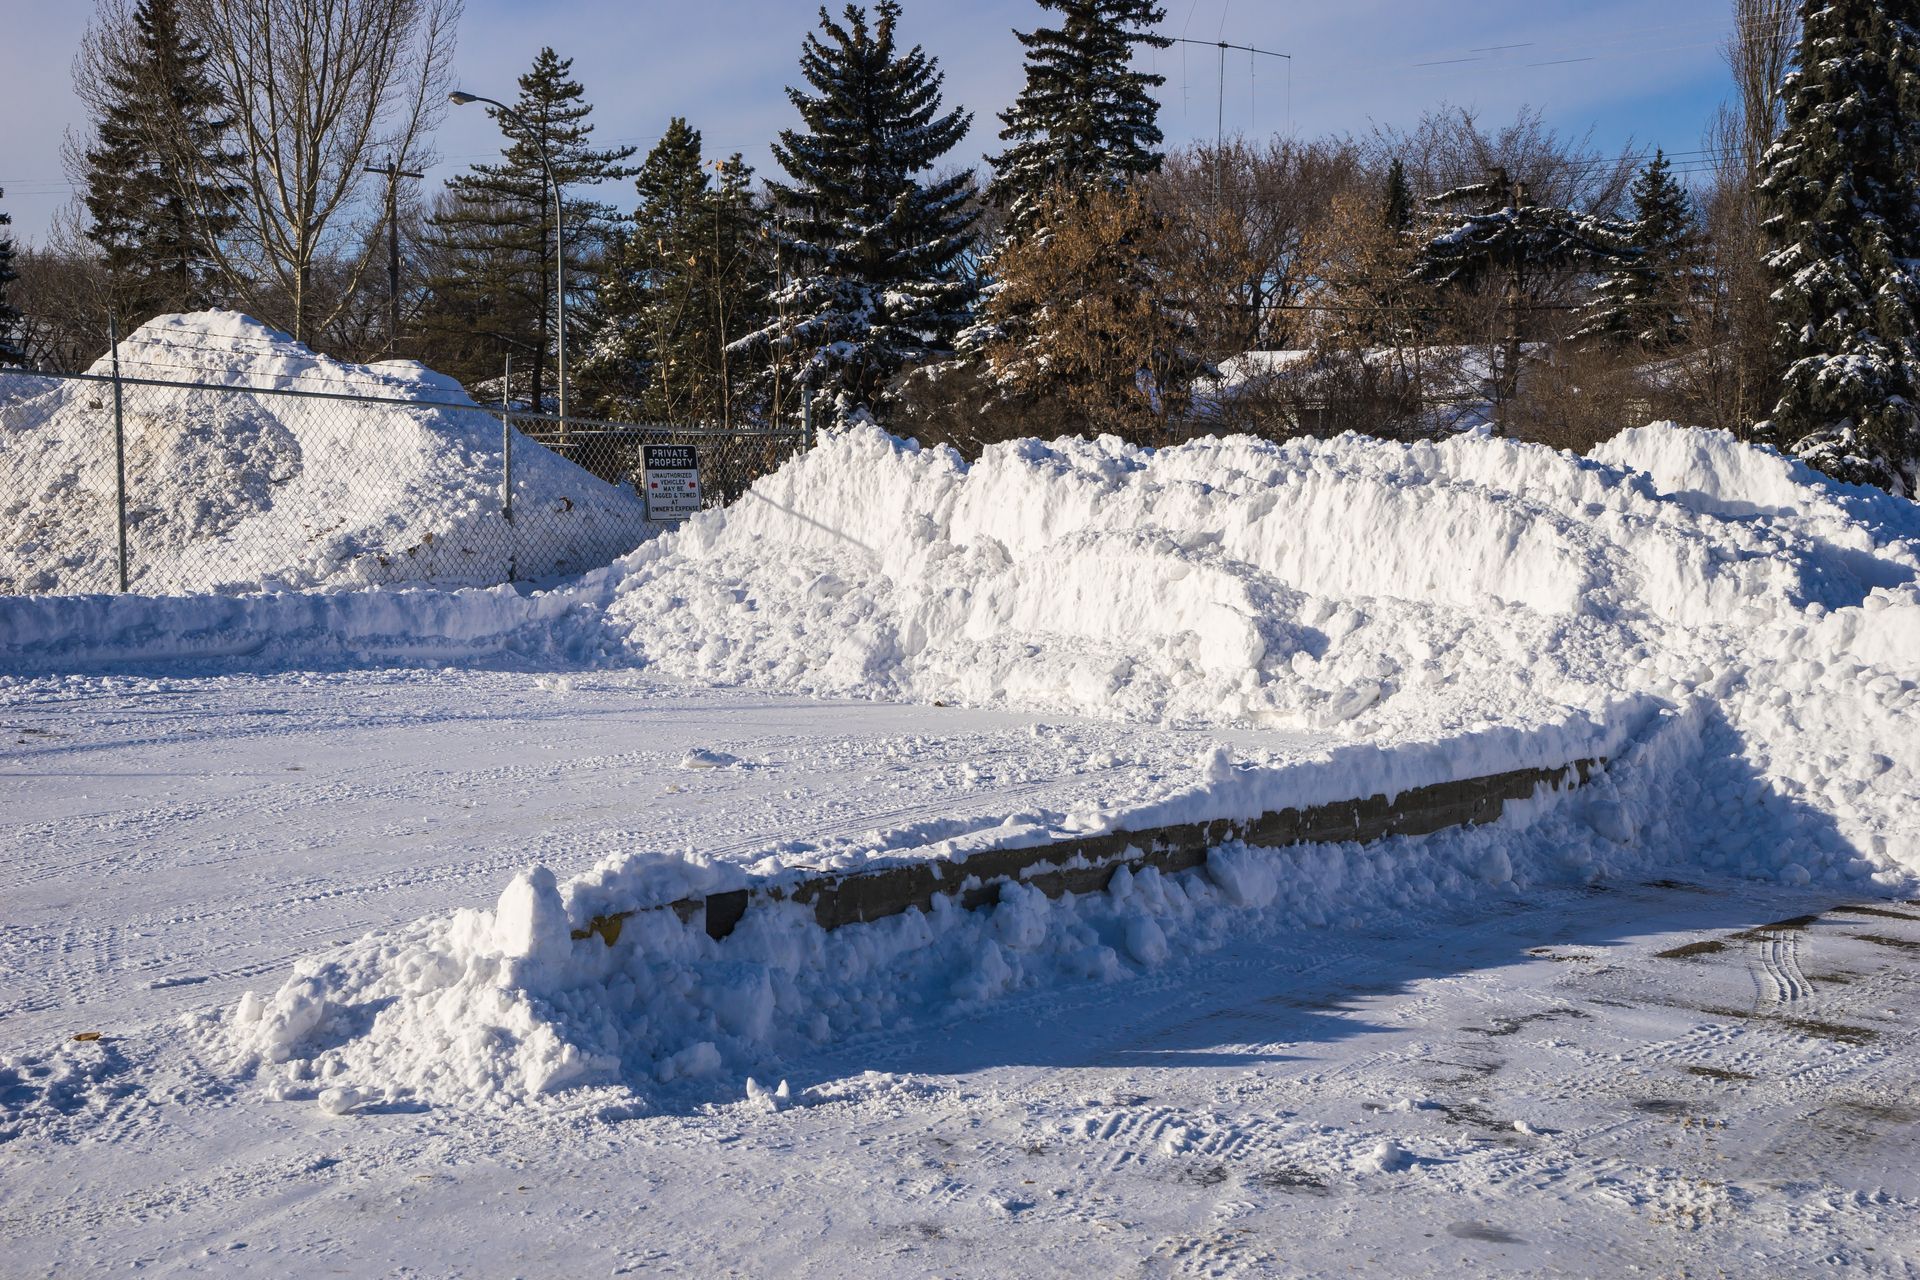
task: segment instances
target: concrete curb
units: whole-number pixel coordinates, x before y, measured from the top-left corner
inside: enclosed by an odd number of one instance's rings
[[[1050,897],[1104,890],[1118,868],[1175,872],[1204,866],[1208,850],[1233,841],[1267,849],[1307,844],[1366,843],[1392,836],[1415,836],[1498,821],[1509,802],[1530,799],[1544,786],[1555,791],[1579,788],[1608,763],[1602,759],[1584,759],[1556,768],[1526,769],[1412,789],[1390,798],[1384,795],[1267,813],[1250,820],[1225,819],[1109,833],[1032,847],[981,851],[961,861],[924,861],[758,889],[743,889],[680,900],[656,910],[671,910],[685,922],[702,916],[707,934],[716,940],[728,937],[755,902],[788,901],[812,907],[816,921],[827,931],[900,914],[910,909],[931,910],[934,897],[953,896],[965,910],[994,903],[1004,882],[1015,881],[1035,887]],[[638,912],[598,916],[572,935],[577,941],[598,935],[610,947],[618,942],[624,921]]]

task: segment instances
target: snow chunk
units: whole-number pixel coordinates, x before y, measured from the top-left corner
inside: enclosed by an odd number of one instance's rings
[[[1355,1163],[1356,1171],[1363,1174],[1389,1174],[1403,1171],[1413,1166],[1415,1160],[1402,1146],[1391,1140],[1383,1140],[1373,1147],[1369,1153]]]

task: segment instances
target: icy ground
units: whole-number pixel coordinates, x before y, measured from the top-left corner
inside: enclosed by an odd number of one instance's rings
[[[1149,802],[1191,782],[1205,747],[1284,766],[1326,749],[1314,735],[1112,726],[999,712],[690,690],[633,673],[413,672],[158,678],[125,675],[15,680],[4,691],[0,820],[0,1232],[8,1276],[137,1269],[156,1274],[1462,1275],[1911,1274],[1920,1240],[1920,1038],[1920,907],[1895,900],[1702,876],[1685,849],[1647,849],[1642,872],[1598,884],[1463,880],[1419,896],[1420,846],[1347,854],[1349,885],[1310,926],[1297,902],[1218,913],[1231,922],[1106,980],[1068,977],[889,1017],[883,1025],[783,1052],[765,1081],[720,1070],[654,1090],[642,1106],[600,1088],[481,1110],[374,1095],[337,1114],[306,1093],[239,1077],[201,1019],[309,953],[493,894],[513,870],[539,860],[565,876],[633,846],[691,846],[745,859],[809,832],[817,845],[904,846],[1001,815]]]

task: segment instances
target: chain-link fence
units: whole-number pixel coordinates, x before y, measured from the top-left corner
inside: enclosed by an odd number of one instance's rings
[[[380,398],[348,392],[99,375],[46,375],[0,371],[0,594],[133,591],[154,594],[321,588],[371,584],[480,585],[559,578],[610,563],[663,527],[648,509],[645,445],[692,446],[702,506],[728,502],[803,447],[801,431],[733,431],[588,421],[421,399]]]

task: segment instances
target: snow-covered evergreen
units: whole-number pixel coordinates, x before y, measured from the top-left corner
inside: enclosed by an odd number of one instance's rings
[[[1685,342],[1692,332],[1688,308],[1693,288],[1697,224],[1689,195],[1671,176],[1671,165],[1658,149],[1633,186],[1636,215],[1628,238],[1635,255],[1613,262],[1595,289],[1576,337],[1638,347],[1649,352],[1666,352]]]
[[[1525,184],[1512,181],[1504,170],[1496,170],[1489,180],[1432,197],[1436,206],[1478,205],[1459,214],[1423,247],[1419,268],[1421,275],[1437,285],[1472,285],[1492,276],[1533,275],[1588,263],[1608,263],[1631,257],[1632,225],[1578,211],[1533,203]]]
[[[1576,268],[1602,266],[1636,257],[1630,225],[1582,211],[1535,204],[1525,183],[1513,180],[1505,170],[1496,168],[1487,180],[1432,197],[1430,203],[1440,209],[1456,209],[1447,226],[1423,245],[1415,266],[1415,277],[1438,289],[1475,288],[1490,282],[1504,285],[1508,315],[1505,349],[1497,380],[1500,399],[1510,399],[1517,389],[1520,345],[1530,309],[1543,282],[1558,273]]]
[[[1759,193],[1766,209],[1776,322],[1776,351],[1786,369],[1782,396],[1760,433],[1837,478],[1882,485],[1910,495],[1920,490],[1920,316],[1920,7],[1911,0],[1811,0],[1805,6],[1798,64],[1785,89],[1787,129],[1766,158]]]
[[[1032,230],[1052,188],[1114,187],[1160,168],[1163,136],[1157,124],[1158,104],[1151,91],[1164,83],[1164,77],[1132,69],[1135,47],[1166,48],[1173,41],[1152,31],[1166,16],[1158,0],[1039,0],[1042,8],[1061,14],[1060,26],[1016,34],[1026,52],[1026,82],[1013,107],[1002,114],[1001,140],[1010,145],[1003,154],[989,158],[996,174],[989,188],[990,199],[1005,212],[1008,233],[1017,238]]]
[[[973,117],[962,109],[942,112],[943,72],[918,45],[902,52],[895,40],[900,4],[881,0],[870,23],[865,9],[850,4],[838,23],[822,9],[818,31],[805,38],[800,65],[809,89],[789,87],[788,97],[802,117],[803,128],[783,130],[771,149],[790,181],[768,181],[783,279],[772,300],[772,321],[734,346],[739,355],[767,350],[784,378],[799,380],[838,421],[871,415],[885,400],[894,377],[907,365],[946,355],[967,315],[970,285],[961,268],[975,216],[969,205],[973,180],[967,172],[928,182],[919,177],[964,138]]]

